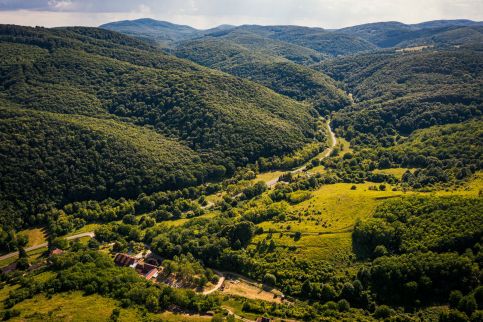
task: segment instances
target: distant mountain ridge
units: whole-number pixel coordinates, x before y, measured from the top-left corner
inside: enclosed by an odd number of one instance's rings
[[[483,22],[462,19],[452,20],[441,20],[429,21],[416,24],[406,24],[394,21],[363,24],[345,28],[328,30],[318,27],[310,27],[287,25],[271,26],[249,25],[234,26],[230,25],[223,25],[205,30],[201,30],[188,26],[150,19],[138,19],[107,23],[99,27],[119,32],[136,37],[151,40],[163,46],[175,46],[178,42],[208,37],[228,37],[234,33],[247,32],[269,40],[274,40],[311,49],[327,55],[336,56],[350,54],[382,48],[405,46],[409,44],[426,45],[457,45],[461,43],[457,40],[461,35],[459,31],[464,29],[473,34],[471,38],[465,38],[464,42],[477,43],[483,41]]]

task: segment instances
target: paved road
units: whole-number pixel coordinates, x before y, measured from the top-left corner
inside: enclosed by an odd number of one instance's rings
[[[330,143],[331,143],[330,147],[326,149],[324,153],[320,159],[321,160],[329,156],[332,152],[334,148],[337,143],[337,140],[335,135],[330,126],[330,120],[327,124],[327,126],[329,131],[330,139]],[[267,187],[271,187],[278,183],[280,177],[274,179],[267,182]],[[293,174],[302,172],[302,171],[306,170],[307,166],[307,164],[296,169],[291,171]]]
[[[82,233],[66,237],[67,240],[71,240],[80,238],[85,237],[89,237],[93,238],[95,236],[94,232],[84,232],[86,233]],[[27,252],[31,251],[48,246],[48,243],[44,243],[40,244],[25,248],[26,253]],[[10,253],[9,253],[0,257],[0,261],[6,259],[16,256],[18,256],[18,251]]]
[[[213,288],[212,289],[203,291],[202,294],[207,295],[212,293],[218,290],[223,284],[225,280],[225,278],[224,274],[218,271],[213,270],[219,277],[219,279],[217,285]]]

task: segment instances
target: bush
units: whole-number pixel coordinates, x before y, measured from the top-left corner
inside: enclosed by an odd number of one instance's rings
[[[29,262],[28,258],[24,257],[17,259],[17,265],[16,267],[21,270],[25,270],[29,268],[30,265]]]
[[[454,290],[453,292],[452,290],[449,296],[449,303],[450,307],[454,309],[457,308],[459,303],[463,297],[463,296],[462,292],[458,290]]]
[[[451,310],[448,312],[444,312],[440,314],[439,321],[442,322],[468,322],[469,320],[467,316],[463,313],[459,311],[455,310]]]
[[[268,273],[263,277],[263,282],[271,286],[275,286],[276,284],[276,276],[272,274]]]
[[[479,322],[483,321],[483,311],[481,310],[477,310],[479,311],[476,311],[471,315],[470,320],[472,322]]]
[[[91,249],[99,249],[100,245],[99,241],[96,240],[98,239],[92,238],[88,241],[88,247]]]
[[[464,296],[460,301],[458,304],[458,308],[459,310],[465,312],[469,317],[477,308],[477,303],[474,296],[470,294],[471,295]]]
[[[483,309],[483,286],[478,286],[474,291],[474,296],[477,303],[478,307],[479,310]]]
[[[376,246],[373,253],[373,257],[376,258],[380,257],[385,256],[389,253],[388,252],[385,246],[381,245],[377,245],[379,246]]]
[[[337,307],[340,312],[346,312],[350,310],[350,305],[348,301],[344,299],[342,299],[337,303]]]
[[[377,307],[374,313],[374,317],[380,319],[384,319],[388,318],[394,314],[394,310],[392,310],[389,306],[385,305],[381,305]]]

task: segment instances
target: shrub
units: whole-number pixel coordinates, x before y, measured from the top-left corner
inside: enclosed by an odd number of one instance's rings
[[[470,294],[471,295],[464,296],[460,301],[458,304],[458,308],[459,310],[465,312],[469,317],[477,308],[477,304],[474,296]]]
[[[338,300],[337,307],[340,312],[346,312],[350,310],[350,305],[348,301],[344,299],[343,299],[339,301]]]
[[[463,294],[458,290],[454,290],[453,292],[452,290],[449,296],[449,304],[451,308],[456,308],[463,297]]]
[[[394,314],[394,310],[392,310],[389,306],[385,305],[381,305],[377,307],[374,313],[374,317],[380,319],[384,319],[388,318]]]
[[[275,286],[276,284],[276,276],[272,274],[268,273],[263,277],[263,282],[271,286]]]
[[[459,311],[455,310],[451,310],[448,312],[444,312],[440,314],[439,321],[442,322],[468,322],[469,320],[467,316],[463,313]]]
[[[385,246],[381,245],[377,245],[379,246],[376,246],[373,253],[373,257],[376,258],[380,257],[385,256],[389,253],[388,252]]]

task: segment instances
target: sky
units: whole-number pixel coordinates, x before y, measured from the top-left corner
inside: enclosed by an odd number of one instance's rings
[[[406,23],[415,23],[432,20],[445,19],[460,19],[483,20],[483,0],[0,0],[0,23],[50,27],[61,26],[98,26],[104,23],[128,19],[151,18],[189,25],[202,29],[210,28],[222,24],[240,25],[245,24],[278,25],[285,24],[324,27],[331,29],[378,21],[398,21]]]

